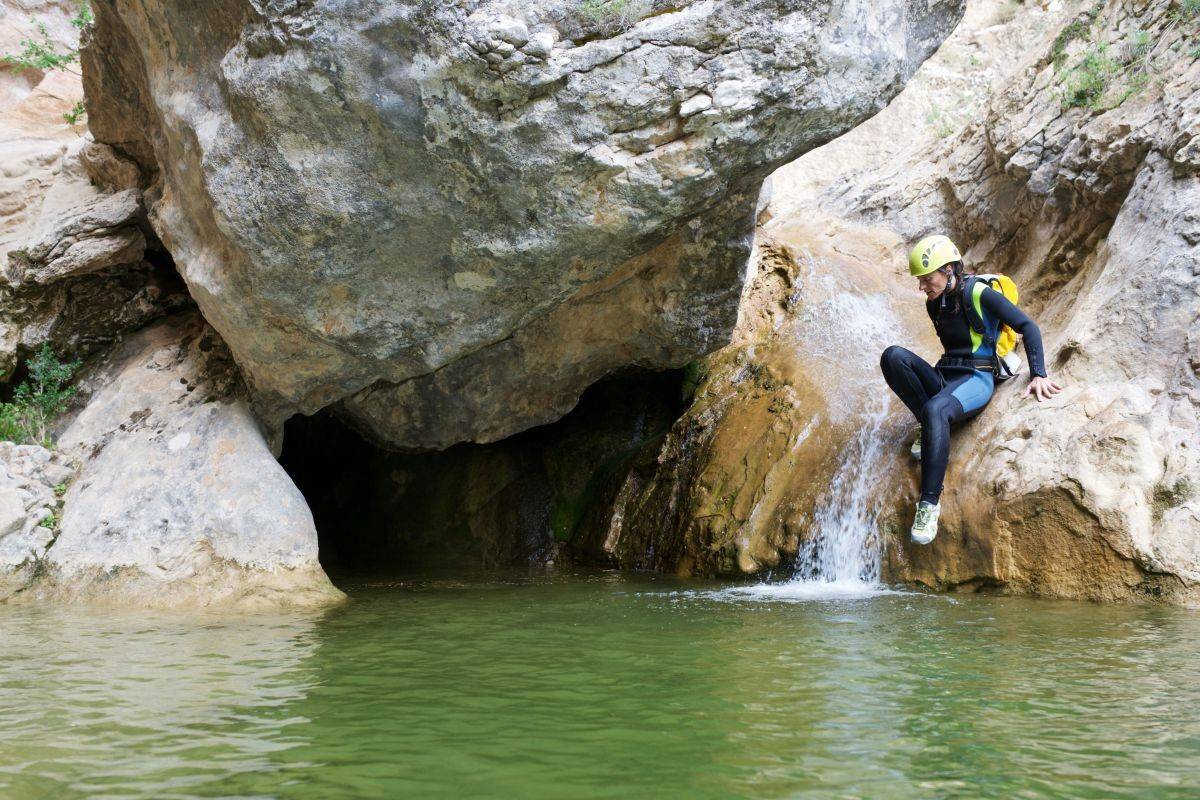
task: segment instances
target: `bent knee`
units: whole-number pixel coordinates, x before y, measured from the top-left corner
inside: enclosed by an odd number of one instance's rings
[[[922,424],[929,426],[941,423],[949,424],[950,420],[957,411],[956,407],[957,401],[951,396],[939,395],[929,400],[922,406],[920,415]]]
[[[891,367],[903,362],[908,352],[905,348],[897,345],[891,345],[886,348],[881,355],[880,360],[880,367],[885,370]]]

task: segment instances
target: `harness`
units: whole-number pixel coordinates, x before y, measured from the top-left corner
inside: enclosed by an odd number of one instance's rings
[[[962,358],[947,356],[942,356],[938,361],[935,366],[940,367],[952,367],[969,368],[987,371],[994,371],[995,367],[994,358],[983,358],[979,359],[971,358]]]
[[[979,279],[975,276],[956,276],[957,282],[954,299],[957,311],[960,308],[970,330],[974,345],[973,349],[978,349],[979,343],[986,343],[992,352],[991,356],[984,358],[962,358],[943,355],[935,365],[939,367],[952,367],[967,368],[991,372],[996,380],[1003,381],[1013,376],[1013,372],[998,354],[996,338],[990,334],[985,323],[980,299],[983,290],[989,282]],[[947,303],[947,294],[943,293],[938,311],[939,318]]]

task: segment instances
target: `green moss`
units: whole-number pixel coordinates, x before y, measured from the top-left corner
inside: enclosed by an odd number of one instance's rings
[[[1054,41],[1051,51],[1051,60],[1056,69],[1060,70],[1065,66],[1067,58],[1066,49],[1073,41],[1090,39],[1091,28],[1103,7],[1102,3],[1098,3],[1062,29]]]
[[[683,370],[683,376],[681,388],[681,401],[688,404],[694,399],[699,388],[707,376],[706,362],[702,359],[696,359],[685,366]]]
[[[1152,518],[1155,524],[1161,521],[1162,516],[1170,509],[1180,506],[1193,496],[1195,489],[1191,481],[1186,477],[1181,477],[1169,486],[1162,484],[1156,486],[1152,498]]]

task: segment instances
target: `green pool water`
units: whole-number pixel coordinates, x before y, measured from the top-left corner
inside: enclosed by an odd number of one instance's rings
[[[441,579],[350,587],[351,604],[324,613],[241,617],[0,607],[0,798],[145,797],[339,798],[344,797],[681,798],[1200,797],[1200,613],[1179,609],[1044,602],[999,598],[739,589],[607,573]]]

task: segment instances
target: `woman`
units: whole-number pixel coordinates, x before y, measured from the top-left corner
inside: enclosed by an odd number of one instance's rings
[[[923,237],[910,252],[909,268],[927,298],[926,307],[945,352],[934,367],[904,347],[890,346],[882,353],[881,368],[888,384],[920,422],[921,494],[911,532],[913,542],[928,545],[936,536],[941,494],[947,466],[951,425],[978,414],[992,397],[994,385],[995,344],[1002,322],[1022,335],[1032,378],[1021,397],[1035,396],[1039,402],[1061,391],[1061,387],[1046,376],[1039,326],[1000,293],[984,283],[976,289],[975,279],[964,275],[961,255],[951,240],[943,235]],[[975,312],[982,320],[982,332],[973,331],[966,304],[974,303]]]

